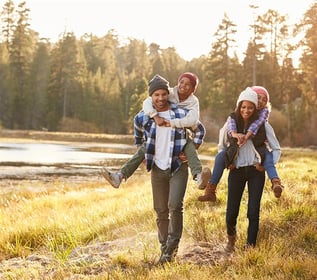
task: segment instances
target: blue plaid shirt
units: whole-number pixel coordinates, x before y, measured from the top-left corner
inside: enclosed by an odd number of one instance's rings
[[[156,124],[154,119],[145,114],[142,109],[134,118],[134,136],[136,145],[142,145],[145,141],[145,153],[146,165],[147,171],[150,171],[154,163],[155,146],[156,132]],[[179,158],[179,154],[183,149],[187,141],[186,138],[186,129],[182,128],[171,128],[170,154],[171,172],[176,172],[183,162]],[[186,115],[188,111],[184,109],[179,108],[176,104],[172,103],[170,105],[170,114],[172,119],[178,118],[182,118]],[[205,129],[203,125],[199,123],[194,131],[194,140],[193,138],[194,143],[202,143],[203,139],[205,135]]]

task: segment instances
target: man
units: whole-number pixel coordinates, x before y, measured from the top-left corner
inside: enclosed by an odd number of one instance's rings
[[[159,116],[155,108],[152,103],[152,99],[150,95],[143,103],[143,111],[149,116],[153,118],[158,126],[171,126],[175,128],[190,128],[189,132],[193,130],[197,131],[197,125],[200,130],[201,135],[205,135],[205,129],[199,121],[199,100],[194,94],[198,86],[199,81],[197,76],[193,73],[189,72],[185,72],[179,76],[177,86],[169,89],[169,101],[174,103],[188,112],[184,118],[176,118],[172,120],[167,120]],[[206,186],[211,175],[211,170],[207,167],[203,168],[199,159],[197,151],[203,140],[201,137],[197,137],[192,140],[188,136],[187,144],[183,150],[184,154],[187,159],[193,177],[197,184],[199,189],[204,189]],[[118,188],[123,180],[127,180],[136,170],[143,161],[144,159],[144,148],[142,145],[138,145],[138,149],[131,159],[122,166],[119,171],[115,172],[105,167],[104,166],[101,173],[104,177],[113,187]]]
[[[153,204],[157,219],[158,237],[161,247],[161,255],[159,260],[159,264],[163,264],[172,261],[176,255],[183,230],[183,202],[187,185],[188,177],[188,168],[187,163],[183,162],[179,157],[186,143],[186,129],[167,126],[160,126],[142,110],[134,117],[134,129],[135,143],[138,145],[145,143],[145,158],[147,171],[151,171],[151,181],[153,197]],[[179,108],[175,104],[168,101],[169,95],[169,83],[162,77],[156,74],[149,83],[149,94],[152,99],[152,103],[159,116],[167,120],[183,118],[187,114],[186,110]]]

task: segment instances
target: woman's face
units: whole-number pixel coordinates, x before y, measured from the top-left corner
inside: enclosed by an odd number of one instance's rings
[[[243,120],[247,120],[254,114],[255,110],[255,104],[249,101],[242,101],[240,109],[240,114]]]

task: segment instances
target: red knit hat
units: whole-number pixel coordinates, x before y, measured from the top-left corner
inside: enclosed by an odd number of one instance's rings
[[[261,86],[253,86],[250,88],[258,94],[264,94],[266,96],[267,100],[267,102],[269,102],[269,98],[270,99],[268,91],[263,87]]]
[[[179,76],[178,81],[178,82],[183,78],[185,77],[189,79],[192,84],[194,88],[194,92],[195,92],[198,86],[199,81],[198,77],[194,74],[190,72],[185,72]]]

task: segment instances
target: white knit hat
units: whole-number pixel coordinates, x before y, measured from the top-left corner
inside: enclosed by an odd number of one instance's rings
[[[243,91],[241,92],[236,104],[237,108],[241,101],[249,101],[255,104],[256,108],[258,107],[258,97],[256,92],[249,87],[248,87]]]

